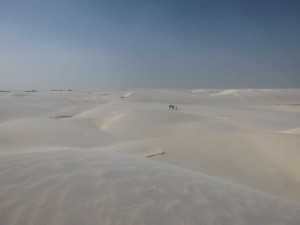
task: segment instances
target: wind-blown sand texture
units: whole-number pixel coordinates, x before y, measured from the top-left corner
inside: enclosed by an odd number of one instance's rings
[[[300,89],[272,90],[239,89],[231,90],[204,90],[117,90],[96,92],[70,91],[53,92],[49,91],[27,92],[16,91],[0,92],[0,225],[97,225],[141,225],[168,224],[173,225],[246,224],[300,224]],[[169,110],[169,104],[177,106],[179,110]]]

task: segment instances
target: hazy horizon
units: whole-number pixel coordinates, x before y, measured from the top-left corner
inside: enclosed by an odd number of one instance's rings
[[[131,88],[135,89],[148,88],[221,88],[300,88],[300,2],[288,0],[237,1],[233,0],[225,1],[167,1],[112,1],[106,0],[98,1],[90,0],[84,1],[74,0],[47,1],[27,0],[1,0],[0,5],[0,89],[108,89]]]

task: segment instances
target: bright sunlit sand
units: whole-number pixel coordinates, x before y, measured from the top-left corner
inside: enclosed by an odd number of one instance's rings
[[[46,91],[28,92],[20,91],[0,92],[0,225],[97,225],[141,225],[168,224],[173,225],[226,224],[287,224],[296,225],[300,223],[300,89],[238,89],[222,90],[205,89],[201,90],[119,90],[94,92],[74,91]]]

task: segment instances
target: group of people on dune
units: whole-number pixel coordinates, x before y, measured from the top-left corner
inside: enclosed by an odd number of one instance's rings
[[[177,110],[178,109],[177,106],[171,105],[169,105],[169,110],[172,109],[173,110]]]

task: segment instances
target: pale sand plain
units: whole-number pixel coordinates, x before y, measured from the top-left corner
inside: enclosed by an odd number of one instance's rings
[[[254,89],[214,90],[118,90],[91,92],[79,91],[49,91],[27,92],[22,91],[0,92],[0,225],[81,225],[85,224],[118,225],[162,225],[259,224],[300,224],[300,89],[258,90]],[[170,103],[177,106],[179,110],[169,110]]]

